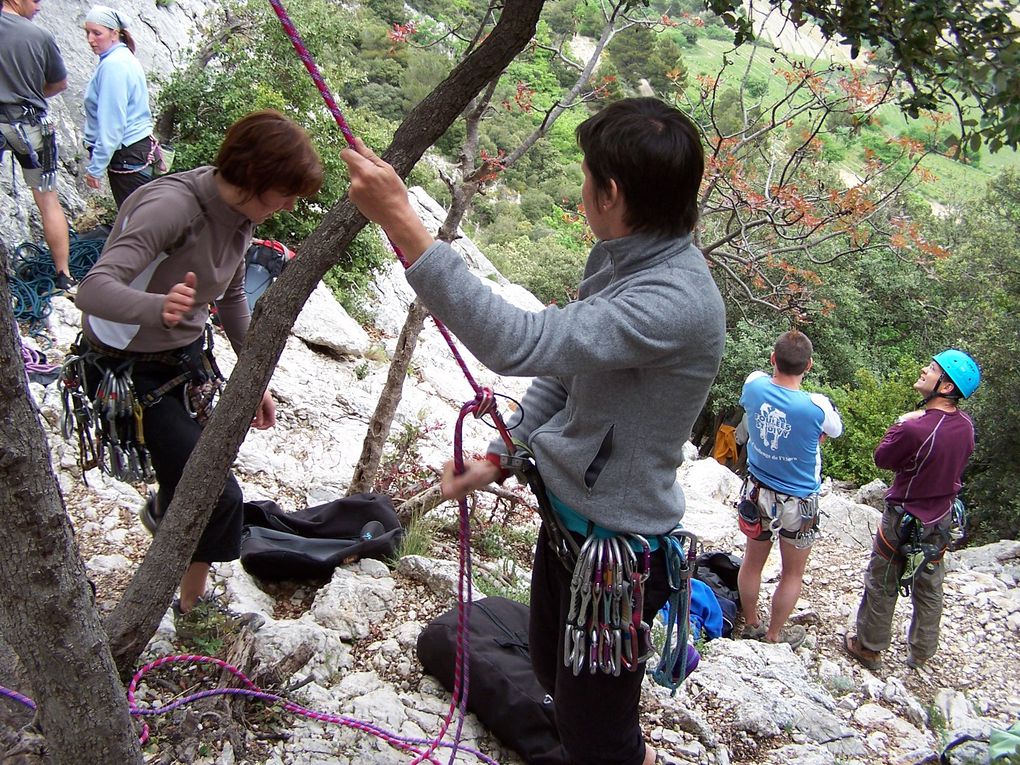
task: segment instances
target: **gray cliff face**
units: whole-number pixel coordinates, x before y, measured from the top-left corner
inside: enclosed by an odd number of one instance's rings
[[[57,125],[61,167],[58,176],[58,193],[69,221],[82,212],[89,196],[109,191],[94,192],[86,187],[83,180],[85,151],[82,144],[84,120],[83,100],[85,88],[98,60],[86,43],[83,27],[85,16],[93,3],[86,0],[44,0],[33,22],[54,34],[68,70],[68,87],[62,94],[50,99],[50,114]],[[201,0],[174,0],[165,7],[157,6],[155,0],[101,0],[102,4],[109,5],[129,18],[129,29],[138,45],[136,53],[148,76],[150,95],[154,102],[159,80],[187,62],[191,44],[208,11],[216,6]],[[12,175],[12,159],[8,153],[0,167],[0,191],[5,199],[0,211],[0,238],[12,249],[24,241],[41,241],[42,237],[38,214],[30,190],[25,185],[18,168]]]

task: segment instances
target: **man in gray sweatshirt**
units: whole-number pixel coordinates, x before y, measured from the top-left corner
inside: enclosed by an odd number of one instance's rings
[[[452,248],[426,231],[408,203],[405,187],[390,167],[361,144],[343,154],[351,169],[350,197],[367,217],[381,225],[411,263],[406,278],[428,306],[486,366],[500,374],[536,377],[522,401],[523,420],[513,433],[530,447],[561,523],[581,542],[585,536],[639,534],[652,540],[676,527],[684,512],[684,498],[676,476],[682,448],[703,405],[721,360],[725,330],[724,305],[701,252],[691,243],[704,160],[697,129],[679,111],[653,98],[617,101],[580,125],[576,134],[584,155],[582,195],[588,224],[599,240],[591,251],[575,302],[532,313],[512,306],[471,273]],[[643,663],[616,676],[586,669],[575,676],[562,660],[571,575],[549,552],[545,526],[538,541],[532,582],[530,648],[536,675],[555,700],[556,720],[562,742],[574,763],[640,765],[654,762],[654,751],[644,743],[638,719]],[[444,496],[458,497],[505,476],[498,462],[503,443],[495,441],[486,459],[469,461],[460,476],[448,465],[443,481]],[[654,552],[644,598],[644,617],[649,623],[669,595],[662,550]]]

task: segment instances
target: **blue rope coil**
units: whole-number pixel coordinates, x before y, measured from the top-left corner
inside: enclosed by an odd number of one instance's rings
[[[40,244],[26,242],[16,247],[12,260],[9,281],[15,318],[19,323],[27,325],[30,332],[35,333],[52,311],[51,299],[58,291],[55,286],[56,271],[49,250]],[[72,277],[81,281],[100,256],[105,240],[97,239],[83,240],[72,234],[70,245],[69,268]]]

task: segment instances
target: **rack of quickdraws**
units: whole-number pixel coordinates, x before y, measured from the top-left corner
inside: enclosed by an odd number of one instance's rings
[[[142,422],[143,409],[134,392],[131,377],[132,362],[128,360],[115,368],[95,369],[102,376],[92,401],[87,394],[87,364],[91,364],[88,351],[81,352],[78,341],[73,345],[61,368],[62,402],[62,429],[64,438],[70,440],[76,436],[79,446],[79,464],[84,475],[87,470],[98,467],[106,474],[125,482],[150,482],[155,479],[144,437]]]
[[[638,535],[603,537],[589,536],[582,545],[573,573],[570,589],[570,603],[565,631],[563,663],[578,676],[587,662],[590,673],[601,672],[618,676],[624,668],[633,672],[654,653],[648,623],[643,620],[644,600],[644,585],[650,575],[651,553],[649,541]],[[632,540],[642,549],[639,555],[628,541]]]

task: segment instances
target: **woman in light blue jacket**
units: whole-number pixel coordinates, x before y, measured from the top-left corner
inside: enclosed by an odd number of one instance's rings
[[[86,181],[89,188],[98,189],[103,171],[107,173],[112,193],[118,209],[131,192],[151,180],[157,145],[152,137],[153,124],[145,75],[141,65],[134,55],[135,43],[127,29],[126,20],[114,9],[104,6],[93,6],[88,13],[84,27],[88,44],[99,57],[99,63],[85,91],[85,143],[90,153]]]

